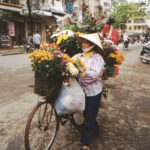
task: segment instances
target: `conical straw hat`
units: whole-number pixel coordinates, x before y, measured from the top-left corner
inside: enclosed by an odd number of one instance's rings
[[[93,43],[102,49],[103,49],[100,38],[98,34],[99,33],[94,33],[90,34],[87,34],[76,37],[80,39],[81,38],[85,39]]]

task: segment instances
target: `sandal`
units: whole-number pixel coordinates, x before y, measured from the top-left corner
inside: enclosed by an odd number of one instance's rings
[[[90,150],[89,146],[83,145],[85,146],[82,146],[81,150]]]

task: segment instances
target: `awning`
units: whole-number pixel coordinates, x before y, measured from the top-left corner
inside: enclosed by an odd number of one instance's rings
[[[32,11],[32,14],[44,16],[52,16],[52,12],[44,11],[40,10],[38,11]]]
[[[63,16],[55,15],[53,13],[53,15],[56,19],[57,22],[61,22],[65,19],[69,17],[68,15]]]
[[[52,13],[61,14],[59,15],[64,15],[67,14],[63,11],[54,9],[55,8],[51,8]]]

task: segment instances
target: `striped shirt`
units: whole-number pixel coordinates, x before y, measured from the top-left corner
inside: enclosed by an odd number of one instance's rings
[[[94,96],[98,94],[102,91],[102,77],[104,65],[105,64],[103,59],[101,55],[97,53],[93,52],[86,60],[85,55],[85,53],[78,54],[73,57],[74,61],[75,59],[76,61],[77,57],[83,62],[86,67],[86,73],[84,77],[83,78],[80,74],[78,77],[80,86],[82,87],[85,92],[86,95],[89,96]]]

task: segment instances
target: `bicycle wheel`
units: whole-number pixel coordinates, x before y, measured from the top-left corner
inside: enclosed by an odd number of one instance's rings
[[[71,121],[74,126],[78,129],[81,129],[83,127],[84,123],[84,119],[83,112],[80,112],[73,114]]]
[[[33,109],[28,118],[25,131],[25,149],[28,150],[50,150],[50,148],[51,148],[57,133],[59,123],[55,108],[49,103],[45,102],[39,102]]]
[[[146,59],[150,59],[150,56],[146,53],[145,53],[141,56],[144,58],[141,58],[142,63],[144,64],[148,64],[150,62]]]

